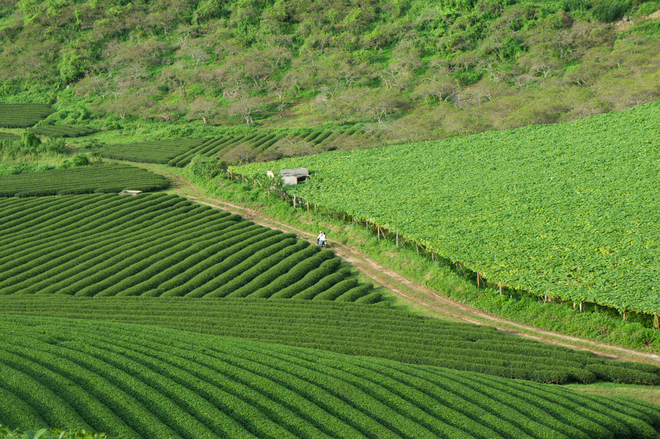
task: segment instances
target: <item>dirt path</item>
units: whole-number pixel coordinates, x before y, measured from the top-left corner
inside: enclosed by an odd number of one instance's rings
[[[368,258],[353,248],[344,244],[332,242],[330,248],[340,257],[349,263],[374,282],[384,287],[396,295],[410,307],[425,314],[437,317],[476,324],[493,326],[499,329],[515,334],[577,349],[588,350],[605,357],[656,363],[660,363],[660,356],[637,351],[552,332],[515,322],[480,311],[470,306],[441,295],[423,286],[410,281],[397,273]],[[290,233],[294,233],[301,238],[315,243],[315,235],[306,231],[278,221],[264,215],[255,210],[209,197],[201,193],[190,183],[174,173],[148,165],[134,164],[165,176],[170,179],[177,193],[199,203],[219,208],[237,214],[258,224]]]

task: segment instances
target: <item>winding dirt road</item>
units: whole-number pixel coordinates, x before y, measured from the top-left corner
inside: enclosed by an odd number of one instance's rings
[[[660,364],[660,356],[605,344],[552,332],[515,322],[480,311],[468,305],[456,301],[409,280],[388,268],[368,258],[353,247],[339,243],[331,242],[331,249],[338,255],[375,283],[381,285],[394,294],[405,304],[422,313],[440,318],[492,326],[507,332],[577,349],[588,350],[605,357]],[[152,165],[133,163],[135,165],[165,176],[171,181],[176,193],[197,202],[238,214],[258,224],[289,233],[294,233],[300,238],[315,242],[315,235],[303,230],[270,218],[255,210],[206,196],[190,183],[173,172]]]

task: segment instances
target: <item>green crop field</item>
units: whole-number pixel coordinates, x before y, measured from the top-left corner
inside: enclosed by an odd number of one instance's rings
[[[45,104],[16,104],[0,103],[0,127],[9,128],[23,128],[30,127],[49,116],[53,111],[49,105]]]
[[[124,144],[101,145],[97,150],[101,157],[112,159],[123,160],[146,163],[158,163],[165,164],[173,158],[186,153],[204,143],[206,139],[165,139],[167,140],[152,141]]]
[[[45,125],[41,126],[37,126],[31,130],[36,134],[51,137],[69,137],[69,138],[86,136],[95,133],[96,130],[88,127],[75,125]]]
[[[98,166],[89,166],[64,169],[56,169],[39,172],[24,173],[15,175],[0,176],[0,197],[33,197],[37,196],[81,194],[99,192],[119,192],[127,189],[132,190],[153,191],[165,189],[171,185],[166,178],[139,168],[123,165],[102,165]]]
[[[98,194],[62,197],[43,197],[31,199],[0,199],[0,295],[19,294],[58,294],[84,296],[177,296],[198,297],[305,298],[326,297],[330,300],[380,302],[380,293],[371,291],[371,285],[359,285],[333,253],[281,232],[257,225],[238,216],[192,202],[180,197],[161,194],[147,194],[131,197],[112,194]]]
[[[168,164],[175,167],[184,167],[191,162],[192,158],[197,156],[226,158],[230,162],[238,161],[231,152],[236,148],[241,148],[245,150],[244,154],[256,157],[269,153],[278,142],[287,139],[286,144],[295,146],[300,143],[311,144],[313,152],[322,152],[336,149],[341,146],[342,141],[352,136],[360,137],[361,133],[353,130],[344,132],[320,131],[315,131],[298,135],[277,134],[266,131],[262,131],[247,135],[231,135],[207,139],[174,139],[126,144],[117,144],[103,145],[94,149],[103,157],[113,159],[149,163]],[[35,127],[34,132],[38,134],[54,135],[42,130],[60,129],[60,126]],[[227,158],[222,155],[229,150]]]
[[[660,101],[638,107],[565,124],[537,126],[435,142],[401,145],[347,153],[335,153],[232,168],[235,173],[249,175],[264,175],[267,168],[274,171],[294,167],[306,167],[315,172],[310,183],[288,188],[289,193],[327,208],[382,227],[424,246],[428,250],[481,274],[490,282],[570,301],[587,301],[619,309],[660,314],[660,239],[660,223],[655,220],[660,192],[657,177],[660,173]]]
[[[0,141],[6,140],[13,141],[19,141],[21,137],[15,134],[3,132],[0,132]]]
[[[388,360],[350,356],[314,350],[215,337],[158,328],[122,324],[33,317],[2,316],[0,323],[0,418],[10,427],[34,428],[45,427],[95,430],[129,438],[351,438],[568,438],[653,438],[660,425],[660,408],[649,403],[622,397],[603,397],[579,394],[564,388],[421,365],[402,364]]]
[[[324,350],[345,354],[382,358],[413,364],[424,364],[511,378],[561,384],[569,382],[589,383],[598,380],[640,384],[656,384],[660,382],[659,369],[654,365],[605,360],[587,351],[578,351],[511,335],[493,328],[417,316],[386,306],[375,306],[318,299],[313,301],[299,300],[236,299],[194,300],[183,298],[160,298],[156,300],[143,297],[82,298],[58,295],[14,295],[0,297],[0,314],[69,318],[148,325],[199,333]]]
[[[199,155],[207,157],[217,156],[220,151],[227,146],[232,145],[244,139],[244,136],[228,136],[208,140],[198,146],[187,151],[172,158],[168,163],[171,166],[183,167],[189,163],[193,157]]]

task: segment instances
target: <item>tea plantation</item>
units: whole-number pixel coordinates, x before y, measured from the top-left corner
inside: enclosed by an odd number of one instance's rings
[[[559,387],[373,358],[342,355],[323,351],[215,337],[151,327],[36,317],[4,317],[0,322],[0,419],[9,424],[35,428],[47,425],[108,432],[112,436],[136,438],[353,438],[653,438],[660,423],[660,407],[630,399],[581,395]]]
[[[125,165],[102,165],[22,174],[0,178],[7,196],[0,198],[0,425],[25,430],[44,428],[101,431],[114,438],[599,438],[654,438],[660,427],[660,409],[650,403],[623,397],[602,397],[579,394],[555,384],[607,382],[655,386],[660,382],[660,369],[654,365],[608,360],[592,354],[509,335],[496,329],[417,316],[389,305],[382,291],[359,281],[348,266],[328,250],[221,210],[163,193],[122,196],[115,193],[81,193],[115,191],[119,181],[135,183],[131,176],[159,179],[156,175]],[[217,140],[205,142],[208,149],[219,147]]]
[[[171,185],[167,179],[159,175],[132,166],[122,165],[101,165],[49,170],[41,172],[23,173],[15,175],[0,176],[0,197],[38,197],[50,195],[65,195],[95,193],[116,193],[125,190],[137,190],[145,192],[162,190],[167,188]]]
[[[493,328],[422,317],[389,307],[347,303],[318,297],[311,302],[307,300],[237,299],[191,300],[184,298],[162,298],[155,300],[145,297],[83,298],[58,295],[21,295],[0,298],[0,314],[44,316],[148,325],[199,333],[332,351],[337,353],[390,359],[406,363],[431,365],[504,377],[560,384],[571,382],[590,383],[598,380],[637,384],[655,385],[660,382],[660,369],[654,365],[605,360],[587,351],[580,351],[510,335]]]
[[[19,294],[52,294],[86,296],[176,296],[199,297],[306,298],[326,297],[330,300],[378,302],[381,293],[371,293],[369,285],[359,285],[330,250],[323,250],[291,235],[257,225],[238,216],[197,204],[180,197],[158,194],[129,197],[112,194],[24,199],[0,199],[0,246],[0,295]]]
[[[31,127],[51,114],[55,111],[47,104],[29,103],[4,103],[0,102],[0,127],[5,128],[22,128]]]

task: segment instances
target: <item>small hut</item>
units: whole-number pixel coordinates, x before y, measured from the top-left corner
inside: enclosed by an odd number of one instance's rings
[[[125,195],[134,196],[138,194],[142,193],[142,191],[136,190],[124,190],[120,192],[119,195]]]
[[[299,168],[295,169],[280,170],[279,174],[284,184],[297,184],[305,181],[309,179],[309,170],[305,168]],[[268,174],[272,176],[272,173]]]

